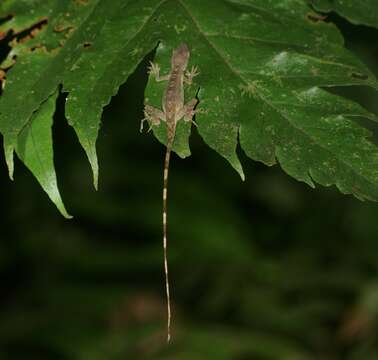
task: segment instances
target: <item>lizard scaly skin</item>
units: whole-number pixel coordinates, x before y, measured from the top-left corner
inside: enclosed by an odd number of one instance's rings
[[[158,65],[151,63],[150,70],[150,74],[154,75],[157,81],[168,81],[168,83],[163,97],[162,106],[163,111],[146,104],[144,111],[145,117],[142,121],[141,126],[142,131],[144,120],[149,121],[151,127],[159,125],[161,120],[166,123],[167,133],[166,151],[164,165],[163,200],[163,238],[164,260],[165,279],[167,303],[167,342],[169,342],[171,337],[171,314],[170,291],[168,266],[167,255],[167,194],[170,157],[175,137],[176,127],[178,121],[182,119],[192,122],[194,114],[194,108],[199,100],[193,99],[184,105],[184,82],[191,84],[192,78],[198,74],[197,70],[194,66],[190,71],[186,71],[190,54],[187,44],[183,43],[173,51],[171,59],[171,69],[169,74],[160,78],[160,70]]]

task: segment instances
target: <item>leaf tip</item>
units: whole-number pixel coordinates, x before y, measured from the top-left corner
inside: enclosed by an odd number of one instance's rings
[[[98,191],[98,167],[97,156],[96,158],[96,162],[94,163],[91,162],[92,169],[93,175],[93,184],[96,191]]]
[[[98,174],[99,172],[98,161],[95,144],[89,144],[89,146],[84,146],[92,171],[93,179],[93,185],[96,191],[98,190]]]
[[[55,204],[57,207],[62,216],[66,219],[68,219],[68,220],[73,218],[74,217],[67,212],[63,203],[61,200],[62,199],[59,199],[60,201],[55,202]],[[54,201],[53,198],[52,200]]]
[[[66,212],[65,213],[61,212],[65,219],[66,218],[68,220],[72,219],[74,217]]]
[[[240,176],[242,181],[244,182],[245,180],[245,175],[242,169],[240,170],[242,171],[238,171],[238,172]]]
[[[47,184],[39,180],[43,188],[62,216],[67,219],[71,219],[73,218],[67,211],[62,200],[60,193],[58,189],[56,181],[55,174],[54,173],[54,177],[50,184]]]
[[[14,179],[14,147],[5,145],[5,156],[6,162],[8,169],[9,178],[13,181]]]
[[[51,200],[55,205],[62,216],[67,219],[71,219],[73,218],[67,211],[64,204],[59,191],[56,180],[55,173],[49,184],[44,182],[37,178],[39,181],[42,187],[47,194]]]
[[[98,176],[94,176],[93,180],[93,184],[96,191],[98,191]]]
[[[240,177],[242,181],[245,181],[245,175],[241,164],[236,154],[234,154],[230,157],[227,157],[227,159],[233,168],[236,170]]]

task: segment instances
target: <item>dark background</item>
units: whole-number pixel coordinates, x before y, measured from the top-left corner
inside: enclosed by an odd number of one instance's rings
[[[164,148],[151,134],[139,134],[139,125],[142,114],[147,61],[145,62],[120,90],[105,110],[98,145],[100,172],[99,192],[93,190],[89,165],[72,129],[67,125],[63,114],[64,94],[59,97],[54,128],[55,160],[60,188],[68,210],[75,218],[69,221],[62,218],[29,172],[19,161],[16,165],[15,182],[9,181],[2,151],[0,162],[0,226],[0,360],[188,359],[285,359],[289,360],[326,359],[370,360],[378,357],[378,205],[342,195],[334,188],[317,188],[313,190],[289,177],[277,166],[269,168],[250,160],[239,151],[247,175],[244,183],[225,161],[203,143],[194,127],[191,139],[192,157],[182,160],[174,156],[171,163],[169,198],[169,256],[174,312],[172,345],[165,345],[166,318],[161,225],[162,168]],[[354,52],[378,75],[378,30],[353,25],[332,14],[327,21],[334,21],[344,34],[347,47]],[[364,87],[336,89],[336,91],[359,102],[378,114],[377,93]],[[0,49],[3,57],[7,50],[4,41]]]

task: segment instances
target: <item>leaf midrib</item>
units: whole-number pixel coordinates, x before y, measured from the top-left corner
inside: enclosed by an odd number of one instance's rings
[[[362,174],[357,171],[351,164],[347,163],[342,159],[338,158],[335,153],[325,146],[314,139],[310,134],[306,133],[303,129],[296,126],[291,122],[289,118],[285,115],[271,103],[261,95],[261,90],[258,90],[258,86],[256,86],[256,92],[260,99],[280,115],[290,126],[298,131],[304,135],[304,137],[308,137],[313,143],[323,150],[327,152],[338,161],[346,167],[352,170],[358,177],[362,178],[370,184],[376,187],[376,184]],[[214,44],[210,42],[205,33],[202,31],[200,26],[187,7],[181,0],[177,0],[186,12],[193,22],[196,27],[198,31],[206,41],[213,49],[229,68],[232,73],[241,80],[244,84],[248,85],[248,81],[245,80],[229,63],[221,54],[214,45]],[[308,176],[312,178],[309,172],[308,171]],[[337,179],[335,179],[335,183],[338,183]],[[237,127],[240,128],[240,125]]]

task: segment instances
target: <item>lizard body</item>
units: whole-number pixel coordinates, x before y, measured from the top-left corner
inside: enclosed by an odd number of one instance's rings
[[[166,122],[167,132],[166,152],[165,154],[163,184],[163,239],[164,261],[165,280],[167,304],[167,342],[170,342],[171,332],[171,312],[167,254],[167,203],[168,181],[170,157],[175,137],[177,121],[181,120],[193,122],[194,110],[198,100],[194,98],[186,104],[184,102],[184,82],[190,85],[194,76],[198,75],[197,69],[193,66],[191,71],[186,71],[190,54],[188,46],[183,42],[179,47],[173,50],[171,61],[171,68],[169,74],[162,77],[160,75],[160,69],[158,65],[152,63],[149,69],[149,73],[155,76],[156,81],[168,81],[162,100],[162,110],[153,107],[149,105],[145,105],[144,113],[145,117],[142,121],[141,126],[142,131],[144,121],[149,121],[151,127],[159,125],[161,121]]]

